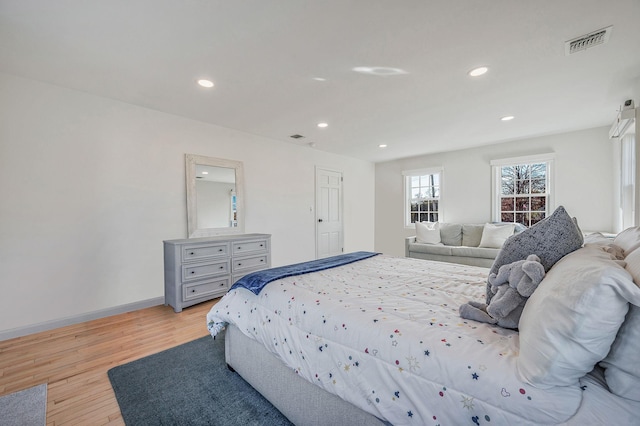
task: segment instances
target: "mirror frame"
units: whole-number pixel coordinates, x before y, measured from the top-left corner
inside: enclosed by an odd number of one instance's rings
[[[244,182],[243,163],[239,161],[216,158],[191,154],[185,154],[186,170],[187,215],[188,234],[188,238],[204,237],[218,235],[244,233]],[[237,227],[207,228],[197,228],[197,205],[196,182],[196,165],[202,165],[235,169],[236,202],[237,210],[236,220],[237,222]]]

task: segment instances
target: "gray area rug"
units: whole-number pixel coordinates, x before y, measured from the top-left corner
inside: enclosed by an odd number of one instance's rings
[[[42,384],[34,387],[0,397],[0,424],[4,426],[42,426],[46,425],[47,384]]]
[[[149,425],[292,425],[283,415],[238,375],[227,368],[224,353],[224,333],[220,333],[215,340],[208,336],[109,370],[108,374],[125,422],[128,426]]]

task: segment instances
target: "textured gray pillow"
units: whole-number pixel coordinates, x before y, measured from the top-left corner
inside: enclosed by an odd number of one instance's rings
[[[540,262],[547,272],[559,259],[583,246],[583,236],[575,221],[568,214],[563,206],[559,206],[551,215],[529,228],[508,238],[496,258],[490,271],[495,274],[502,265],[525,259],[529,254],[535,254],[540,258]],[[493,296],[490,286],[487,282],[486,303],[488,304]]]

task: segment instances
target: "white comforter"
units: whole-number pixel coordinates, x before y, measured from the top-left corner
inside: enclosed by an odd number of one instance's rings
[[[269,283],[258,296],[242,288],[231,291],[213,307],[206,317],[212,336],[221,331],[227,322],[233,323],[244,333],[260,342],[301,376],[372,414],[395,425],[482,424],[552,424],[564,422],[576,412],[582,399],[580,384],[541,391],[517,380],[515,361],[518,354],[518,333],[486,324],[460,319],[457,307],[471,299],[483,300],[488,269],[468,266],[378,255],[372,258],[324,271],[286,278]]]

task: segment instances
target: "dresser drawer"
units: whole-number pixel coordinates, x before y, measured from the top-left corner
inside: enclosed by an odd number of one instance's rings
[[[183,301],[187,302],[191,300],[209,296],[214,296],[217,294],[221,295],[227,292],[229,285],[229,277],[223,277],[218,279],[199,283],[187,284],[183,286]]]
[[[263,269],[268,266],[268,255],[261,255],[259,256],[247,257],[233,260],[233,273],[241,273],[244,271]]]
[[[201,261],[213,258],[225,256],[229,255],[229,243],[221,243],[219,244],[193,246],[186,246],[182,248],[182,261],[184,262]]]
[[[240,242],[234,242],[232,248],[233,253],[236,257],[238,255],[249,254],[253,252],[266,252],[268,248],[268,244],[266,239],[264,240],[256,240]]]
[[[222,261],[206,263],[182,265],[182,281],[185,282],[199,280],[211,276],[223,274],[228,274],[230,271],[228,260],[222,260]]]

